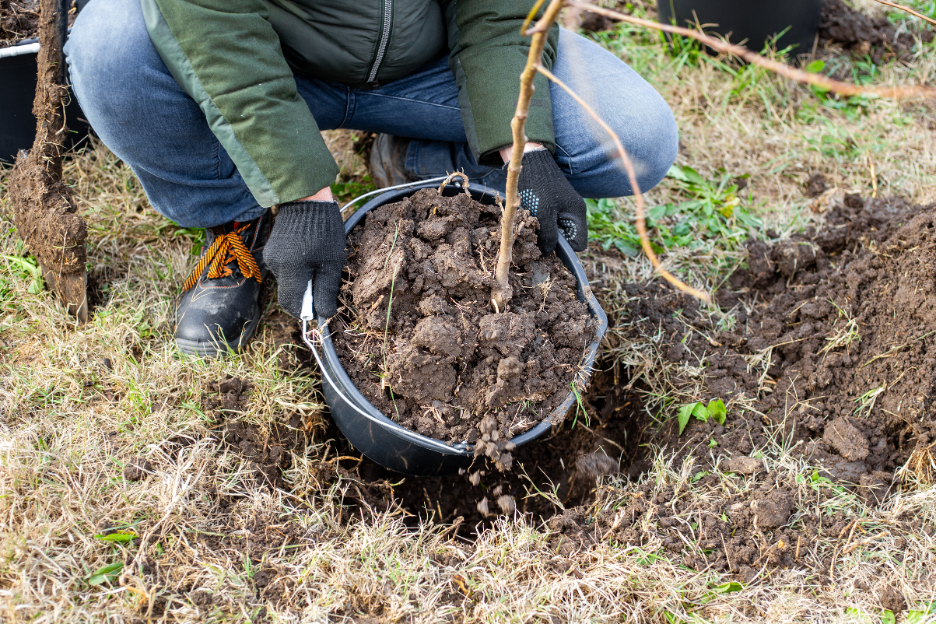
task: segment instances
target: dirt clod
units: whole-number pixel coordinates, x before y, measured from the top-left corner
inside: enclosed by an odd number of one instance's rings
[[[894,586],[887,586],[880,592],[879,597],[881,605],[884,609],[889,610],[896,614],[906,610],[907,606],[906,601],[902,594]]]
[[[39,0],[10,0],[0,3],[0,48],[17,43],[22,40],[36,37],[39,29]]]
[[[576,467],[583,476],[587,478],[594,479],[600,476],[617,473],[619,470],[618,462],[600,451],[596,451],[580,457],[576,460]]]
[[[516,509],[516,504],[515,500],[512,496],[504,494],[498,497],[497,503],[503,514],[512,515]]]
[[[756,458],[744,456],[732,457],[724,463],[725,470],[745,475],[754,475],[764,470],[763,461]]]
[[[814,173],[808,180],[806,186],[805,193],[807,197],[813,198],[817,197],[826,191],[827,185],[825,178],[822,173]]]
[[[843,457],[850,461],[860,461],[865,459],[869,453],[868,439],[864,437],[859,429],[851,424],[847,417],[839,417],[826,426],[823,435],[823,440],[839,453]]]
[[[819,44],[823,45],[828,42],[833,42],[841,45],[847,50],[857,55],[870,57],[876,65],[895,58],[902,59],[908,56],[915,42],[915,35],[928,44],[933,38],[933,32],[925,30],[914,33],[899,31],[886,17],[872,18],[846,4],[841,0],[826,0],[823,6],[819,30]]]
[[[610,30],[615,27],[615,22],[606,16],[590,11],[582,12],[580,28],[587,32],[601,32]]]
[[[756,519],[757,526],[761,528],[776,528],[785,524],[789,518],[793,508],[794,502],[793,498],[788,491],[778,489],[770,492],[766,497],[756,499],[751,502],[751,508]]]

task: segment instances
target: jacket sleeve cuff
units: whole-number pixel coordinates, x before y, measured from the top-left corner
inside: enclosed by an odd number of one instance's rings
[[[475,131],[468,133],[469,145],[479,164],[500,167],[503,163],[497,151],[512,144],[513,139],[510,125],[519,95],[519,78],[526,63],[527,47],[517,46],[514,54],[506,55],[502,49],[490,48],[473,53],[464,51],[459,60],[465,79],[465,94],[468,98],[462,98],[462,114],[473,119],[466,120],[466,128],[471,127]],[[555,147],[555,135],[553,123],[553,114],[548,79],[538,73],[533,82],[534,89],[525,126],[526,140],[541,143],[553,153]],[[514,102],[514,107],[503,106],[505,101]]]

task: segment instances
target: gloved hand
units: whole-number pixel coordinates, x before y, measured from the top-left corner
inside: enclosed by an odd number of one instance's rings
[[[345,230],[338,204],[334,201],[298,201],[280,205],[270,236],[263,251],[263,259],[277,279],[279,304],[293,317],[299,318],[304,294],[309,280],[313,280],[314,311],[319,318],[329,318],[337,313],[337,297],[341,282],[341,274],[345,259]]]
[[[585,201],[572,187],[548,150],[544,149],[524,153],[518,185],[522,208],[529,210],[540,222],[538,245],[544,257],[553,252],[558,242],[558,233],[560,229],[574,251],[585,251],[588,239]]]

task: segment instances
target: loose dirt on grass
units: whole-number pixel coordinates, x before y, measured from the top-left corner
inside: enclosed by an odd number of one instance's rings
[[[364,223],[349,234],[348,282],[343,289],[343,299],[350,314],[332,326],[337,352],[349,376],[372,404],[401,425],[443,441],[476,443],[485,433],[496,447],[549,417],[558,426],[565,415],[552,413],[567,396],[573,382],[582,383],[579,364],[596,328],[585,304],[576,299],[575,279],[554,254],[543,259],[536,244],[538,223],[527,211],[519,218],[513,256],[515,269],[510,278],[514,294],[508,311],[495,312],[489,301],[500,238],[500,208],[479,203],[462,193],[446,198],[435,189],[424,189],[407,199],[370,211]],[[508,468],[511,449],[491,449]]]
[[[705,463],[715,454],[747,455],[765,443],[764,428],[779,427],[791,453],[824,468],[823,476],[858,487],[865,497],[876,498],[892,486],[896,472],[932,483],[932,451],[936,427],[929,408],[936,394],[936,303],[932,264],[936,249],[931,232],[936,228],[936,208],[912,206],[900,199],[865,200],[853,194],[827,215],[825,228],[773,244],[754,242],[749,244],[749,268],[735,273],[718,297],[723,311],[734,310],[738,323],[732,332],[716,332],[694,302],[656,287],[632,287],[629,293],[636,299],[632,317],[653,320],[664,337],[659,349],[674,366],[699,369],[697,396],[703,401],[722,398],[734,414],[745,414],[742,422],[726,427],[713,422],[690,424],[685,435],[686,451]],[[672,425],[667,445],[675,446],[680,442],[679,433]]]

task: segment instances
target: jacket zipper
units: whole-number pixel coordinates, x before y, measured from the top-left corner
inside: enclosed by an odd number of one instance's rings
[[[384,58],[389,41],[391,21],[392,21],[392,0],[384,0],[383,11],[383,19],[381,37],[376,56],[370,73],[367,82],[374,83],[381,64]]]

